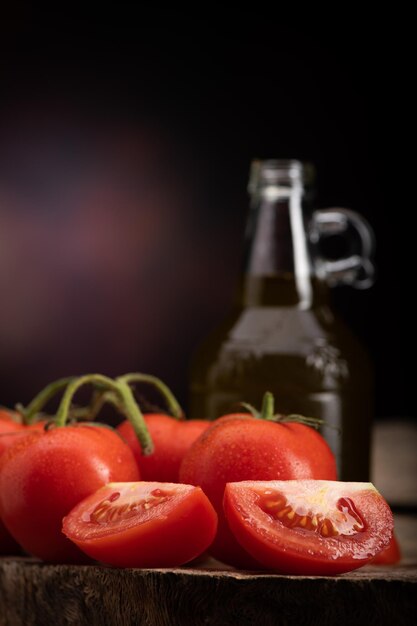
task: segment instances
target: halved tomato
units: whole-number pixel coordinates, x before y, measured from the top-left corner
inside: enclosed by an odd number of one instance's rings
[[[123,567],[167,567],[178,566],[190,561],[205,551],[214,539],[217,527],[217,516],[213,507],[201,488],[183,484],[148,482],[127,482],[108,484],[80,502],[63,520],[63,533],[90,557],[111,565]]]
[[[371,483],[347,483],[335,481],[307,480],[290,480],[286,481],[247,481],[227,484],[224,497],[224,510],[231,529],[239,542],[264,567],[278,570],[284,573],[311,575],[321,575],[336,574],[356,569],[366,564],[389,543],[393,532],[393,517],[389,506]]]
[[[374,565],[393,565],[399,563],[401,560],[401,549],[394,533],[387,547],[377,554],[370,562]]]

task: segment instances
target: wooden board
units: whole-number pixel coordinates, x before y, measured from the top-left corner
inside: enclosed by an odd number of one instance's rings
[[[368,567],[337,577],[302,577],[243,572],[222,568],[215,560],[198,566],[173,569],[119,569],[96,566],[47,565],[33,559],[4,557],[0,559],[0,626],[46,626],[50,625],[99,626],[127,626],[134,625],[157,626],[286,626],[324,626],[331,624],[357,626],[405,625],[417,623],[417,518],[400,516],[397,526],[400,542],[408,548],[400,567]]]

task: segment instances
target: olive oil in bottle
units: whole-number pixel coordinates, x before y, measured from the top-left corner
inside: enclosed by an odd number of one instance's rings
[[[321,430],[336,456],[340,479],[352,481],[368,480],[372,396],[371,369],[368,357],[358,341],[333,311],[329,302],[329,286],[344,282],[360,289],[372,285],[373,266],[371,260],[373,237],[369,226],[361,216],[347,209],[312,210],[308,201],[311,170],[298,161],[269,160],[253,162],[250,181],[251,206],[248,218],[244,271],[237,292],[236,302],[228,317],[201,345],[194,356],[191,373],[191,416],[215,418],[229,411],[235,402],[245,401],[259,407],[266,389],[274,393],[278,410],[282,413],[296,413],[324,419]],[[361,252],[332,261],[321,256],[319,243],[322,238],[335,233],[348,236],[353,228],[357,231],[361,244]]]

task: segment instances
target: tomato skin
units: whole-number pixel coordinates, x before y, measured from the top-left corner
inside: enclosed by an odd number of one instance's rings
[[[399,563],[401,560],[401,552],[399,543],[394,533],[387,547],[377,554],[370,562],[374,565],[393,565]]]
[[[5,408],[0,408],[0,423],[2,420],[11,421],[15,421],[16,416],[15,412]]]
[[[1,409],[0,412],[0,456],[6,449],[12,445],[23,436],[29,434],[34,430],[42,430],[46,422],[45,421],[41,421],[28,425],[23,424],[18,420],[18,416],[12,411]]]
[[[15,413],[1,408],[0,413],[0,456],[4,453],[6,449],[13,445],[19,440],[37,429],[42,430],[45,422],[38,422],[30,426],[26,426],[19,422]],[[11,554],[17,554],[21,551],[19,546],[7,530],[0,518],[0,555]]]
[[[212,424],[206,420],[178,420],[163,414],[145,414],[144,418],[154,444],[154,451],[151,455],[143,456],[140,445],[130,422],[126,420],[119,425],[117,429],[132,450],[139,467],[142,479],[148,481],[171,482],[179,482],[179,468],[186,452],[198,437]]]
[[[76,503],[108,482],[115,480],[139,480],[139,471],[130,449],[117,434],[108,429],[83,425],[75,425],[51,429],[46,432],[35,431],[6,450],[0,460],[0,515],[6,527],[18,543],[28,552],[48,562],[83,562],[85,557],[61,532],[62,519]]]
[[[181,565],[194,559],[205,551],[215,536],[217,524],[217,516],[210,502],[200,488],[176,483],[139,482],[137,483],[115,483],[107,485],[79,503],[63,520],[63,532],[89,556],[104,563],[120,567],[173,567]],[[160,504],[152,511],[138,508],[130,519],[122,519],[115,515],[112,521],[102,523],[92,522],[90,517],[107,496],[111,498],[113,492],[122,493],[122,497],[114,502],[114,506],[125,506],[129,498],[142,498],[154,490],[172,494],[165,503]]]
[[[244,481],[240,483],[229,483],[226,487],[224,497],[224,509],[229,524],[238,541],[267,569],[274,569],[286,574],[317,575],[333,575],[354,570],[370,562],[373,556],[387,546],[392,536],[393,528],[393,518],[390,508],[383,498],[370,483],[347,483],[328,481],[301,480],[297,481]],[[341,499],[350,498],[363,522],[363,528],[358,532],[325,536],[299,526],[292,528],[285,526],[281,519],[267,512],[260,507],[259,491],[263,489],[276,491],[285,495],[310,493],[316,495],[311,500],[304,499],[306,510],[311,504],[322,507],[323,515],[331,515],[323,502],[322,492],[331,489]]]
[[[260,567],[253,558],[244,551],[231,532],[223,511],[223,496],[226,483],[247,480],[266,480],[313,479],[336,480],[337,476],[335,459],[328,445],[320,434],[310,427],[297,423],[279,423],[254,418],[245,414],[235,414],[217,419],[213,424],[191,447],[185,456],[180,469],[180,482],[201,486],[211,501],[219,517],[218,533],[210,550],[215,558],[238,567],[249,568]]]
[[[15,443],[22,435],[27,433],[23,425],[13,420],[11,415],[8,411],[0,410],[0,457],[7,448]],[[13,554],[18,554],[21,549],[7,530],[0,518],[0,555]]]
[[[25,426],[19,423],[12,420],[12,418],[5,415],[6,411],[0,411],[0,455],[10,446],[14,444],[22,435],[27,434]]]

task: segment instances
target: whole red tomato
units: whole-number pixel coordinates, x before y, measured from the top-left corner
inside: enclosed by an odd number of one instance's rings
[[[21,433],[22,435],[25,431],[25,426],[17,421],[13,420],[13,414],[10,412],[2,409],[0,412],[0,456],[10,445],[14,444]]]
[[[18,421],[17,417],[14,411],[12,411],[6,408],[0,407],[0,423],[2,420],[9,421]]]
[[[18,417],[12,412],[2,409],[0,412],[0,456],[9,447],[15,443],[22,437],[31,433],[35,430],[42,430],[46,422],[42,421],[36,422],[29,425],[24,424],[18,420]]]
[[[6,449],[17,442],[17,441],[31,433],[35,429],[42,429],[44,424],[39,422],[29,426],[27,426],[18,421],[18,416],[13,412],[6,409],[0,409],[0,457]],[[9,554],[15,554],[20,551],[19,547],[4,525],[0,517],[0,555]]]
[[[144,418],[154,445],[154,450],[152,454],[144,456],[140,445],[131,423],[126,420],[119,425],[117,429],[132,450],[139,467],[142,479],[148,481],[171,482],[179,482],[179,469],[185,454],[195,440],[210,426],[211,422],[204,420],[178,420],[163,414],[145,414]]]
[[[1,409],[0,412],[0,456],[11,445],[17,441],[17,439],[25,433],[25,429],[23,425],[15,421],[11,412]],[[2,522],[0,517],[0,555],[11,554],[15,554],[19,552],[19,547]]]
[[[116,481],[137,481],[140,477],[136,462],[130,449],[114,431],[97,426],[76,425],[55,428],[42,432],[34,432],[6,450],[0,460],[0,515],[5,525],[17,542],[28,552],[49,562],[81,562],[86,559],[79,549],[61,533],[62,518],[81,500],[109,482]]]
[[[226,483],[247,480],[273,480],[310,479],[337,480],[337,474],[334,456],[324,438],[314,429],[299,422],[282,423],[267,419],[259,419],[247,414],[232,414],[217,419],[210,428],[199,437],[186,454],[181,465],[179,477],[181,482],[201,486],[215,508],[219,518],[218,532],[210,550],[213,555],[220,560],[236,566],[249,568],[259,566],[256,562],[238,543],[231,532],[225,518],[222,505],[224,491]]]

